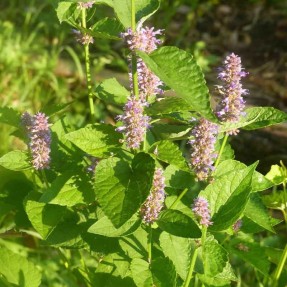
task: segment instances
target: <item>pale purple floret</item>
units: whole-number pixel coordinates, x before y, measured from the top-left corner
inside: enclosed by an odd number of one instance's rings
[[[78,2],[77,8],[78,7],[80,9],[85,9],[92,8],[92,7],[95,2],[96,1],[91,1],[87,2]]]
[[[74,29],[71,31],[74,33],[76,41],[82,44],[83,45],[93,44],[94,42],[94,41],[93,37],[87,34],[83,34],[79,31]]]
[[[207,227],[213,224],[210,219],[211,219],[208,201],[204,198],[202,197],[197,197],[194,201],[194,202],[192,206],[192,210],[198,219],[200,219],[200,224]]]
[[[218,126],[215,124],[203,118],[201,118],[198,123],[193,129],[191,133],[194,138],[189,141],[191,145],[191,165],[196,175],[198,180],[201,181],[208,180],[211,172],[214,168],[213,164],[216,157],[215,149],[216,137],[218,133]]]
[[[235,234],[236,233],[240,230],[240,229],[242,226],[242,220],[240,219],[238,220],[233,224],[232,228]]]
[[[29,139],[29,147],[31,152],[32,158],[32,164],[35,169],[40,170],[49,168],[50,162],[50,156],[51,132],[49,127],[48,118],[44,113],[38,113],[33,116],[26,112],[22,116],[22,123],[26,128]]]
[[[165,190],[165,179],[163,175],[163,170],[160,168],[156,168],[153,179],[153,182],[150,194],[144,203],[141,208],[141,214],[143,221],[147,224],[151,224],[157,220],[160,212],[162,209],[164,205],[165,193],[164,188]]]
[[[225,65],[219,69],[219,73],[218,78],[223,81],[223,85],[217,86],[218,91],[221,97],[221,99],[216,109],[216,113],[219,119],[224,122],[238,122],[241,116],[246,114],[243,111],[245,107],[245,102],[242,96],[248,94],[248,89],[242,89],[241,78],[246,77],[248,73],[244,71],[241,65],[241,58],[233,53],[226,57],[223,63]]]
[[[144,115],[144,104],[139,100],[137,100],[134,96],[130,96],[128,101],[124,107],[124,114],[117,117],[117,121],[118,120],[123,122],[123,126],[117,128],[116,131],[125,133],[125,139],[127,147],[135,149],[140,147],[140,145],[144,140],[147,128],[149,127],[149,123],[150,119],[148,116]]]
[[[149,54],[156,49],[158,45],[162,43],[161,40],[157,39],[157,35],[162,35],[162,30],[158,30],[154,31],[154,28],[144,27],[144,28],[140,27],[134,32],[129,28],[126,33],[121,33],[121,37],[123,38],[127,45],[129,49],[133,52],[140,50]],[[150,71],[141,58],[137,58],[137,68],[139,91],[141,101],[146,101],[148,96],[152,95],[163,94],[162,85],[163,87],[163,82],[155,75]],[[131,84],[132,82],[132,75],[133,74],[129,73],[130,79]],[[131,61],[131,58],[128,59]],[[130,67],[131,69],[131,62]]]
[[[89,165],[86,167],[86,171],[92,175],[96,174],[95,173],[95,170],[97,165],[99,161],[99,159],[95,157],[90,155],[86,155],[86,156],[89,161]]]

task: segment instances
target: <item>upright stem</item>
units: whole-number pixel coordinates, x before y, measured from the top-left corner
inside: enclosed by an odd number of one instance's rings
[[[175,207],[176,207],[176,206],[183,196],[187,193],[188,189],[187,188],[182,191],[182,192],[172,204],[169,208],[171,209]]]
[[[190,265],[190,266],[187,277],[184,283],[183,287],[188,287],[192,278],[194,268],[198,253],[198,248],[197,246],[193,254],[193,255]]]
[[[216,168],[218,165],[223,152],[225,146],[227,142],[228,136],[228,135],[226,132],[224,139],[223,138],[223,142],[222,144],[217,158],[214,166]]]
[[[139,91],[138,84],[137,65],[137,59],[136,54],[133,50],[132,55],[132,73],[133,89],[133,93],[136,98],[139,99]],[[136,27],[135,8],[135,0],[131,0],[131,28],[134,33],[136,31]]]
[[[86,77],[88,93],[89,100],[89,104],[91,117],[92,122],[96,121],[95,120],[95,112],[93,98],[92,84],[91,80],[90,61],[89,44],[84,44],[85,59]],[[82,8],[82,27],[85,28],[87,27],[86,22],[86,8]]]
[[[282,254],[279,262],[275,271],[274,276],[275,281],[277,282],[279,279],[284,266],[287,258],[287,245],[286,243],[284,250]]]
[[[49,183],[46,176],[45,170],[40,170],[40,173],[43,180],[46,188],[49,188]]]
[[[148,240],[148,262],[151,263],[152,259],[152,228],[150,223],[149,225],[149,233],[148,237],[149,235]]]

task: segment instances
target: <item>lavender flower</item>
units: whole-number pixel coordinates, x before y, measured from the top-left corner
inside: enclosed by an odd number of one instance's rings
[[[48,118],[45,114],[40,112],[33,116],[26,112],[22,116],[22,123],[26,128],[29,139],[29,146],[32,156],[32,164],[35,169],[38,170],[49,168],[50,160],[50,150],[51,136],[51,132],[49,127]]]
[[[240,229],[242,226],[242,220],[240,219],[238,220],[233,224],[232,228],[235,234],[236,233],[240,230]]]
[[[208,227],[208,226],[213,224],[214,223],[209,220],[211,219],[210,214],[208,201],[205,198],[201,197],[197,197],[194,201],[193,205],[192,206],[192,210],[195,214],[200,220],[200,224],[205,226]]]
[[[137,50],[143,51],[149,54],[156,49],[159,44],[161,44],[161,40],[157,39],[156,36],[162,34],[162,30],[158,30],[154,31],[154,27],[150,28],[146,27],[145,28],[140,27],[134,32],[130,29],[127,30],[127,32],[121,34],[121,36],[124,40],[131,51],[134,52]],[[137,68],[139,87],[140,98],[142,101],[146,101],[148,96],[151,95],[162,94],[163,92],[160,86],[163,86],[163,82],[155,75],[150,71],[142,59],[138,58],[137,61]],[[132,75],[133,74],[129,73],[130,79],[131,84],[132,82]],[[129,58],[130,63],[132,58]],[[131,62],[130,64],[130,70],[131,68]]]
[[[138,100],[133,96],[131,96],[126,104],[124,108],[124,114],[117,117],[117,121],[118,120],[122,121],[124,125],[116,129],[116,131],[123,132],[125,133],[127,147],[132,148],[139,148],[141,143],[144,139],[146,131],[149,125],[150,118],[144,114],[144,104],[139,100]]]
[[[87,2],[78,2],[77,8],[81,9],[85,9],[92,8],[93,5],[95,1],[91,1]]]
[[[93,37],[87,34],[83,34],[79,31],[74,29],[72,30],[75,36],[76,41],[82,44],[83,45],[93,44],[94,42],[94,41]]]
[[[99,159],[95,157],[88,154],[87,156],[86,154],[86,156],[90,163],[89,164],[86,168],[86,171],[92,175],[96,174],[95,173],[95,169],[99,161]]]
[[[215,150],[216,136],[218,132],[218,128],[217,125],[203,118],[202,117],[197,125],[193,128],[192,133],[195,139],[190,140],[189,143],[192,144],[191,162],[191,166],[192,166],[196,174],[198,180],[202,181],[207,180],[210,176],[210,172],[214,169],[213,164],[215,159],[217,155],[214,151]]]
[[[165,179],[163,175],[163,170],[160,168],[156,168],[153,180],[152,188],[151,189],[150,194],[147,199],[142,206],[140,212],[144,222],[147,224],[150,224],[156,221],[162,208],[163,208],[165,195],[164,188],[165,190],[165,182],[164,184]]]
[[[241,64],[241,58],[233,53],[224,59],[224,67],[219,69],[220,73],[219,72],[218,78],[223,81],[223,85],[217,87],[218,91],[221,96],[221,100],[218,105],[216,114],[221,121],[226,122],[238,122],[241,115],[244,115],[245,102],[242,96],[247,94],[248,90],[242,88],[241,79],[242,78],[247,76],[247,72],[243,71]]]

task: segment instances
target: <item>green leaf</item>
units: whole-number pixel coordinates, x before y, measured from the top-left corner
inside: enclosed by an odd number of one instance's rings
[[[62,104],[64,103],[57,104],[53,103],[53,105],[51,105],[45,106],[42,110],[41,108],[41,112],[47,114],[45,115],[51,116],[58,113],[63,111],[64,109],[72,104],[72,102],[68,102],[70,103],[66,103]]]
[[[199,196],[202,196],[208,200],[211,212],[213,225],[208,228],[215,231],[220,231],[226,229],[236,222],[241,216],[248,201],[251,190],[251,182],[254,171],[257,163],[254,164],[244,169],[235,170],[217,179],[212,183],[206,187],[204,191],[200,192]]]
[[[199,228],[195,222],[189,217],[180,211],[178,210],[173,210],[169,209],[171,210],[165,210],[161,213],[157,222],[158,226],[163,230],[173,235],[188,238],[198,238],[201,236],[201,232]]]
[[[284,192],[285,191],[280,191],[274,192],[274,191],[270,194],[264,195],[262,198],[263,201],[266,206],[271,209],[275,209],[283,211],[285,210],[286,202],[286,198]]]
[[[125,104],[129,95],[130,94],[128,90],[121,85],[115,78],[111,78],[111,79],[104,80],[102,83],[97,86],[96,91],[96,96],[100,99],[106,103],[121,105]]]
[[[273,182],[275,185],[279,185],[286,181],[286,176],[284,172],[284,168],[278,165],[272,165],[270,171],[266,174],[266,178]]]
[[[6,124],[19,128],[21,117],[19,113],[15,110],[11,108],[5,107],[0,107],[0,123],[2,123]]]
[[[222,272],[228,261],[228,255],[225,249],[212,237],[208,237],[205,242],[203,248],[202,252],[203,254],[204,267],[204,271],[207,276],[215,276],[220,273]]]
[[[165,287],[171,287],[176,286],[176,275],[175,270],[172,264],[168,259],[164,258],[158,258],[152,261],[150,266],[148,262],[142,259],[136,258],[132,260],[131,267],[133,278],[135,282],[138,287],[146,287],[150,286]]]
[[[72,172],[67,172],[62,175],[58,176],[54,182],[52,182],[51,186],[45,190],[39,201],[41,202],[71,207],[79,204],[90,203],[94,201],[94,193],[90,182],[90,178],[85,174],[83,172],[79,171],[76,175]]]
[[[131,1],[129,0],[120,0],[122,1],[114,0],[113,1],[109,0],[108,1],[104,0],[106,1],[101,1],[113,7],[117,16],[123,25],[127,28],[131,27]],[[135,3],[136,22],[142,21],[140,22],[142,22],[146,20],[147,19],[158,10],[159,6],[159,1],[157,0],[136,0]]]
[[[37,267],[32,263],[25,258],[2,247],[0,247],[0,274],[5,277],[6,280],[10,283],[15,284],[22,287],[38,287],[41,283],[41,273]]]
[[[93,125],[89,125],[76,131],[70,133],[66,135],[66,138],[78,147],[88,154],[97,157],[104,157],[108,155],[116,149],[114,148],[119,148],[121,146],[120,139],[122,139],[122,135],[115,131],[115,127],[111,125],[105,124],[97,124]]]
[[[151,153],[159,160],[178,167],[183,170],[188,171],[189,169],[185,160],[179,148],[176,144],[172,142],[167,140],[165,140],[154,143],[149,150],[150,154]]]
[[[183,280],[186,279],[190,264],[192,254],[194,251],[194,246],[193,239],[187,238],[178,237],[170,234],[166,232],[162,232],[159,239],[162,250],[165,256],[167,256],[173,263],[175,267],[176,271]]]
[[[227,160],[219,164],[219,165],[216,169],[214,174],[215,178],[219,178],[224,175],[226,175],[231,172],[235,170],[235,169],[238,170],[246,168],[246,165],[238,161],[232,160]],[[262,191],[267,189],[273,186],[273,183],[260,173],[256,171],[255,171],[252,178],[252,184],[251,182],[252,188],[252,192]]]
[[[77,4],[70,1],[62,1],[60,2],[59,2],[57,7],[56,10],[57,16],[60,23],[61,23],[64,21],[65,21],[73,25],[76,24],[76,19],[80,14],[80,9],[77,8]]]
[[[176,189],[183,189],[192,187],[195,183],[195,179],[193,175],[190,172],[181,170],[177,167],[173,165],[170,165],[165,169],[164,174],[165,178],[165,182],[167,186],[172,187]]]
[[[141,222],[141,221],[137,215],[134,215],[134,216],[119,228],[115,228],[111,221],[105,216],[100,219],[88,229],[88,232],[95,234],[97,234],[109,237],[114,237],[125,236],[130,234],[134,232],[139,226]]]
[[[192,55],[183,50],[181,50],[175,47],[170,47],[166,46],[158,49],[148,55],[138,50],[139,57],[140,56],[151,70],[172,89],[176,92],[177,96],[184,100],[188,106],[191,106],[191,109],[199,113],[210,120],[217,121],[210,106],[210,98],[208,89],[202,72]]]
[[[29,219],[36,231],[40,234],[43,239],[46,239],[47,237],[53,230],[59,222],[60,222],[67,211],[65,207],[50,204],[40,203],[33,198],[36,196],[29,195],[24,204],[26,213],[27,213]]]
[[[0,159],[0,165],[7,169],[15,171],[19,171],[24,170],[31,168],[31,166],[29,162],[29,157],[28,153],[23,151],[17,150],[9,152],[7,154],[3,155]]]
[[[244,261],[252,265],[257,269],[263,274],[267,277],[269,275],[270,263],[263,247],[261,247],[258,243],[252,242],[248,242],[244,240],[241,238],[235,238],[231,243],[229,247],[229,252],[232,254],[236,255]]]
[[[89,34],[94,37],[109,39],[120,40],[120,33],[125,29],[122,25],[117,19],[111,18],[106,17],[106,18],[100,20],[94,24],[91,28],[92,29],[87,29],[88,34]]]
[[[162,124],[153,124],[151,128],[150,129],[154,136],[160,140],[168,139],[173,140],[178,140],[186,138],[188,138],[191,129],[189,126],[185,125],[180,125]]]
[[[239,128],[243,128],[247,130],[253,130],[265,127],[276,124],[281,123],[287,120],[287,115],[286,113],[276,109],[272,107],[252,107],[245,110],[246,115],[241,117],[241,119],[236,123],[225,123],[221,126],[220,131],[223,132],[233,130]]]
[[[142,153],[138,153],[134,158],[132,162],[132,169],[126,162],[116,158],[111,158],[100,161],[97,167],[95,177],[95,190],[97,198],[104,212],[112,222],[117,229],[126,222],[137,211],[148,196],[152,183],[155,164],[153,159],[149,155]]]
[[[262,201],[260,196],[256,193],[252,193],[254,194],[251,194],[250,198],[246,206],[244,213],[244,215],[253,221],[257,224],[265,229],[270,231],[274,233],[274,230],[271,224],[270,219],[267,208],[264,205]]]

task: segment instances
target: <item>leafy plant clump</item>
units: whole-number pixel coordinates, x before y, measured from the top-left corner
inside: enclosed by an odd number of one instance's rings
[[[76,41],[83,46],[87,87],[87,103],[90,113],[89,123],[78,129],[61,113],[68,105],[45,107],[34,115],[7,107],[0,108],[0,123],[14,127],[13,135],[27,144],[27,150],[12,150],[0,157],[0,213],[1,231],[0,248],[0,286],[100,286],[163,286],[284,286],[287,276],[285,264],[287,255],[286,236],[279,231],[287,222],[287,194],[286,189],[287,173],[284,164],[273,166],[266,176],[256,170],[258,161],[249,166],[234,159],[234,152],[228,141],[229,137],[240,137],[240,129],[253,130],[281,123],[287,120],[287,114],[272,107],[246,107],[244,97],[248,92],[243,83],[248,74],[239,56],[232,53],[225,58],[219,71],[216,92],[219,97],[217,105],[211,106],[211,97],[202,72],[192,54],[173,46],[163,46],[164,30],[148,26],[144,22],[159,9],[159,0],[85,1],[53,1],[59,21],[70,24]],[[98,38],[123,42],[126,50],[125,54],[129,72],[130,88],[125,88],[115,78],[107,79],[100,83],[94,83],[90,69],[90,47]],[[102,4],[114,9],[115,18],[105,17],[93,24],[93,18]],[[101,120],[96,123],[98,104],[106,107]],[[279,210],[284,216],[279,216],[269,210]],[[18,239],[19,235],[31,241],[27,243]]]

